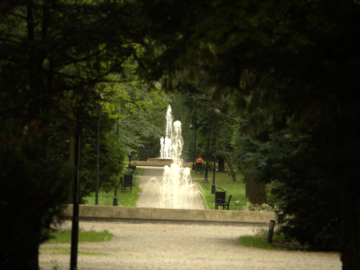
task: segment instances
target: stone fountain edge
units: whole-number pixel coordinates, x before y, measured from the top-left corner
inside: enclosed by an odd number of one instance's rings
[[[233,224],[237,223],[256,224],[262,224],[271,219],[276,220],[276,215],[272,212],[239,211],[225,210],[210,210],[188,209],[167,209],[157,208],[135,207],[121,207],[107,206],[85,205],[79,205],[79,214],[80,220],[107,221],[150,221],[154,222],[158,221],[175,222],[182,222],[189,223],[193,222],[198,223],[224,223]],[[68,205],[63,205],[62,218],[67,219],[71,219],[73,212],[73,204],[66,204]]]

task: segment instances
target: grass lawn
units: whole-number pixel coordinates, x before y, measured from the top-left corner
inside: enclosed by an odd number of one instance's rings
[[[39,251],[43,254],[54,255],[70,255],[70,248],[62,247],[40,247]],[[111,255],[107,253],[105,253],[95,252],[87,250],[78,250],[78,255],[98,256]]]
[[[236,175],[237,181],[236,183],[233,182],[231,177],[228,173],[216,172],[215,179],[215,184],[217,188],[223,188],[226,192],[226,200],[232,194],[232,198],[230,204],[230,210],[242,210],[242,207],[246,205],[248,201],[248,198],[245,198],[245,185],[242,181],[243,175],[239,173]],[[213,178],[213,172],[208,172],[208,179],[209,183],[207,184],[203,183],[205,173],[203,174],[195,174],[195,171],[191,171],[191,176],[194,178],[200,178],[203,180],[195,180],[201,187],[204,192],[204,195],[209,209],[215,209],[215,195],[211,194],[211,190]]]
[[[121,191],[121,186],[118,186],[117,192],[118,204],[120,206],[126,206],[135,207],[138,199],[138,194],[136,194],[141,192],[141,188],[138,186],[133,186],[132,188],[132,192],[129,192],[130,188],[126,188],[126,192],[121,194],[120,189]],[[98,205],[107,205],[112,206],[113,204],[113,200],[115,192],[115,188],[113,189],[107,193],[104,191],[99,190],[98,197]],[[90,205],[95,205],[95,192],[94,192],[89,195],[90,196],[83,198],[88,202],[85,204]],[[136,182],[139,183],[139,176],[143,173],[144,169],[140,168],[137,168],[134,176],[136,176]]]
[[[268,243],[267,242],[265,239],[259,237],[249,236],[240,236],[239,239],[240,243],[248,247],[252,247],[264,249],[277,250],[287,250],[289,249],[278,247],[276,247]]]
[[[257,248],[273,250],[281,250],[285,251],[292,250],[307,252],[310,247],[306,245],[301,245],[294,239],[286,239],[282,231],[277,230],[273,233],[272,244],[270,244],[266,241],[268,233],[268,227],[259,226],[255,230],[255,236],[242,236],[238,239],[240,243],[248,247],[252,247]]]
[[[79,230],[79,242],[102,242],[111,240],[113,236],[108,230],[100,231],[102,232],[87,231],[83,231]],[[71,230],[65,230],[61,232],[55,232],[51,234],[53,238],[52,238],[45,242],[46,243],[70,243],[71,241]]]
[[[221,181],[232,182],[232,177],[226,172],[216,172],[215,177],[215,181]],[[196,174],[194,170],[191,170],[191,177],[194,178],[199,178],[204,179],[205,177],[205,171],[201,174],[200,172],[196,172]],[[237,173],[236,175],[236,179],[237,183],[242,182],[243,176],[241,173]],[[213,177],[213,171],[208,171],[208,181],[212,183]]]
[[[118,205],[121,206],[127,206],[134,207],[136,206],[136,202],[138,199],[138,194],[136,193],[141,192],[141,191],[140,187],[133,187],[131,192],[120,193],[120,186],[117,191]],[[108,193],[104,191],[99,191],[98,196],[98,205],[106,205],[111,206],[113,205],[114,191],[116,189],[114,189]],[[84,198],[88,202],[85,204],[90,205],[95,205],[95,192],[89,196]],[[129,190],[129,188],[126,189]]]

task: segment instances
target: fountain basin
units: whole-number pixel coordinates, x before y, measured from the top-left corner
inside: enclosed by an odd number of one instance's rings
[[[266,220],[276,219],[275,213],[271,212],[245,211],[228,210],[224,211],[220,210],[206,210],[184,209],[171,209],[151,208],[102,206],[98,205],[79,205],[79,212],[80,220],[99,221],[115,221],[119,222],[124,221],[157,223],[162,221],[165,222],[200,222],[203,224],[221,224],[247,226],[252,223],[257,225],[261,224],[263,225]],[[73,204],[66,204],[68,205],[63,205],[62,216],[66,219],[71,220],[73,213]]]
[[[170,162],[171,165],[173,163],[173,159],[171,158],[150,158],[149,157],[148,162]],[[177,159],[182,162],[184,160],[182,159]]]
[[[164,166],[171,166],[172,162],[170,161],[136,161],[136,165],[137,167],[142,166],[147,166],[162,167],[162,170]],[[192,162],[183,162],[183,167],[187,167],[191,168],[192,166]]]
[[[170,165],[173,161],[173,159],[171,158],[149,158],[148,161],[151,162],[170,162]]]

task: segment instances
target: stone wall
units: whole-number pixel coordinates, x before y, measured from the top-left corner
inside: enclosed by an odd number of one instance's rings
[[[206,222],[246,223],[254,223],[265,224],[265,222],[272,219],[276,219],[275,213],[271,212],[240,211],[222,210],[202,210],[180,209],[145,208],[135,207],[122,207],[106,206],[84,205],[80,205],[79,212],[80,219],[95,220],[120,220],[118,221],[129,219],[133,220],[172,221],[183,221]],[[64,205],[63,216],[69,218],[73,215],[73,207],[72,203],[67,205]]]

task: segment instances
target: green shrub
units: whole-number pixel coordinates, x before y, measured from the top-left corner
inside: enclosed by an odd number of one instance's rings
[[[281,185],[282,184],[275,180],[266,185],[267,199],[268,197],[268,204],[273,208],[277,207],[281,204],[283,203],[280,198],[274,195],[274,190],[277,190]]]
[[[270,204],[275,207],[278,218],[278,222],[285,225],[280,229],[288,239],[295,239],[302,245],[307,245],[316,250],[339,250],[341,243],[341,217],[339,183],[339,176],[334,172],[335,162],[326,155],[327,147],[321,142],[309,137],[297,138],[292,138],[281,135],[270,135],[268,141],[261,142],[245,136],[238,138],[237,143],[239,148],[237,161],[243,164],[254,163],[254,169],[247,172],[254,175],[255,181],[269,184]]]

